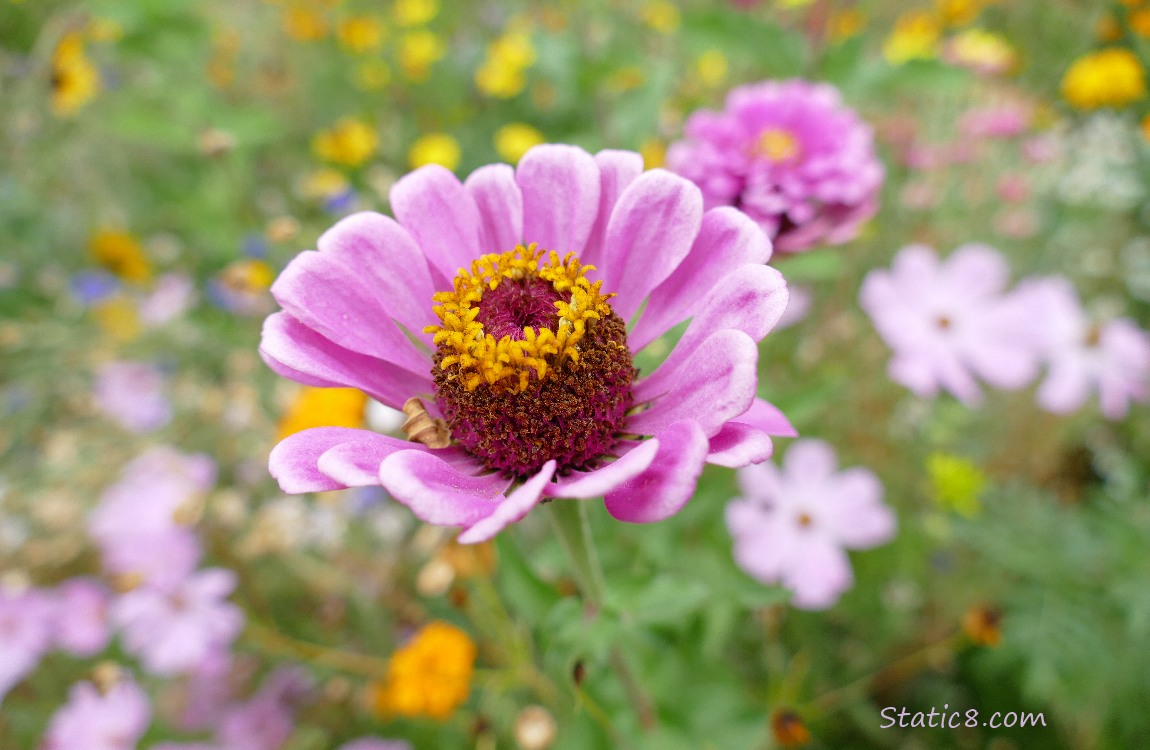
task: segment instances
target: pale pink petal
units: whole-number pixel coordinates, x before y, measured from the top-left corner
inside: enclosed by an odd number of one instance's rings
[[[432,310],[431,297],[435,290],[427,261],[414,238],[391,217],[372,212],[361,212],[343,218],[319,237],[316,248],[323,254],[332,256],[359,275],[373,291],[381,306],[411,334],[429,343],[433,337],[422,332],[424,326],[437,322]]]
[[[786,562],[782,583],[794,593],[793,606],[803,609],[824,609],[832,606],[853,583],[853,575],[848,557],[842,550],[817,535],[809,534],[801,542],[801,551],[796,549]]]
[[[646,470],[655,458],[659,445],[658,438],[652,438],[641,442],[631,450],[613,462],[589,472],[575,472],[548,485],[544,492],[547,496],[559,498],[583,499],[603,496],[608,492]]]
[[[985,245],[970,243],[958,247],[948,256],[942,270],[942,274],[948,285],[962,290],[963,294],[971,298],[988,297],[1000,293],[1007,285],[1010,273],[1009,265],[999,252],[993,248]]]
[[[481,224],[478,208],[474,199],[453,173],[441,166],[432,164],[422,167],[401,178],[391,189],[389,196],[392,210],[400,223],[422,248],[424,256],[431,265],[436,286],[448,289],[459,268],[468,268],[482,253],[480,240]]]
[[[351,351],[371,356],[423,376],[431,369],[431,359],[427,353],[419,350],[394,323],[370,277],[345,265],[330,255],[306,250],[293,258],[270,289],[274,297],[289,315],[335,344]]]
[[[637,402],[650,402],[649,408],[631,417],[626,425],[628,431],[640,434],[655,434],[681,419],[692,419],[700,425],[708,437],[717,433],[724,423],[746,412],[754,401],[757,384],[757,346],[751,338],[741,331],[725,330],[716,332],[705,340],[673,371],[661,368],[635,386],[634,393]]]
[[[604,250],[598,269],[606,290],[617,292],[618,296],[612,301],[612,307],[621,318],[629,320],[650,292],[669,276],[688,254],[699,231],[703,213],[702,197],[698,187],[686,180],[660,168],[640,174],[623,192],[610,215],[607,227]]]
[[[515,179],[515,170],[507,164],[495,164],[482,167],[473,172],[464,182],[464,186],[472,196],[478,206],[481,224],[481,248],[483,253],[498,253],[511,250],[524,242],[523,225],[523,195]]]
[[[896,519],[892,510],[882,503],[883,488],[875,474],[869,470],[861,467],[852,467],[844,470],[832,479],[833,496],[824,500],[829,510],[820,517],[836,542],[849,549],[865,549],[883,544],[893,539],[896,529]]]
[[[772,463],[765,462],[758,464],[754,464],[741,468],[737,473],[737,480],[740,490],[746,498],[767,506],[773,506],[781,493],[781,479],[778,468]]]
[[[1046,377],[1037,390],[1037,401],[1043,409],[1059,414],[1072,412],[1082,407],[1091,393],[1092,382],[1084,364],[1081,360],[1068,358],[1052,363]]]
[[[385,458],[380,467],[381,484],[396,500],[408,506],[419,519],[434,525],[471,526],[492,513],[497,503],[506,499],[501,494],[511,482],[498,474],[471,476],[462,473],[443,459],[420,450],[407,450],[394,453]]]
[[[709,442],[709,450],[706,460],[709,463],[730,468],[737,468],[763,462],[771,456],[773,447],[770,437],[755,427],[737,422],[727,422]]]
[[[750,408],[745,412],[737,417],[732,421],[749,425],[756,428],[770,436],[785,437],[797,437],[798,433],[783,413],[775,406],[762,398],[756,397]]]
[[[643,159],[638,153],[618,150],[604,150],[597,153],[594,158],[600,170],[600,184],[599,205],[596,222],[581,257],[583,263],[593,265],[598,269],[602,267],[604,241],[608,223],[615,205],[622,193],[643,172]]]
[[[568,252],[580,252],[584,249],[596,220],[600,194],[600,170],[591,155],[576,146],[549,144],[536,147],[527,152],[518,164],[515,177],[523,193],[524,243],[537,243],[540,248],[557,252],[561,256]]]
[[[348,487],[380,485],[380,467],[384,458],[399,450],[422,450],[418,444],[384,435],[369,433],[371,438],[340,443],[326,451],[318,458],[317,465],[322,473]],[[476,473],[481,466],[472,456],[457,448],[428,449],[429,453],[442,459],[464,473]]]
[[[789,482],[801,481],[805,484],[831,476],[836,471],[837,461],[833,448],[825,441],[814,439],[805,439],[796,442],[789,447],[783,462],[783,470]]]
[[[659,442],[658,452],[649,467],[634,478],[628,480],[606,494],[605,503],[608,512],[618,520],[635,523],[647,523],[662,520],[676,514],[692,496],[704,464],[708,447],[708,440],[702,429],[693,421],[687,420],[670,425],[656,435]]]
[[[526,481],[497,505],[491,514],[470,526],[458,536],[457,541],[462,544],[470,544],[489,540],[509,525],[523,519],[539,501],[543,494],[544,489],[554,475],[557,464],[555,460],[549,460],[538,473]]]
[[[644,310],[628,336],[632,350],[638,351],[682,321],[693,315],[698,304],[729,270],[749,264],[764,264],[771,255],[771,243],[767,236],[754,221],[734,208],[722,207],[707,211],[703,216],[700,228],[688,254],[666,280],[651,292]]]
[[[341,489],[347,486],[336,481],[319,470],[317,464],[321,455],[340,443],[369,441],[379,436],[369,431],[342,427],[318,427],[301,431],[286,437],[273,448],[269,457],[269,470],[284,492],[293,494]]]

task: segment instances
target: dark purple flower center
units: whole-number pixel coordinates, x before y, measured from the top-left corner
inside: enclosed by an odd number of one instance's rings
[[[550,283],[538,278],[532,277],[523,279],[505,279],[493,290],[486,291],[479,305],[479,312],[476,319],[483,325],[486,332],[498,339],[508,336],[514,340],[524,340],[524,327],[555,330],[558,321],[558,315],[554,302],[567,299],[554,289]]]

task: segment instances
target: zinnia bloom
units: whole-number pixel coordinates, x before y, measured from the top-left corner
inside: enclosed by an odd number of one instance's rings
[[[1079,109],[1095,109],[1103,107],[1123,107],[1146,96],[1147,88],[1145,72],[1137,56],[1128,49],[1115,47],[1100,50],[1076,59],[1066,72],[1061,83],[1063,97],[1073,106]]]
[[[319,252],[304,252],[289,264],[271,290],[285,310],[268,317],[260,353],[277,373],[312,386],[353,386],[394,409],[416,396],[425,401],[424,429],[431,447],[352,428],[313,428],[288,437],[273,450],[269,467],[285,492],[300,493],[379,484],[428,523],[466,527],[460,541],[483,541],[526,514],[542,498],[605,498],[610,514],[627,522],[652,522],[675,514],[690,497],[705,462],[732,467],[767,459],[772,448],[768,434],[794,434],[778,410],[757,397],[757,342],[774,326],[788,302],[781,274],[764,265],[771,244],[755,224],[729,207],[705,212],[696,186],[661,169],[644,173],[638,154],[606,150],[594,157],[573,146],[546,145],[530,150],[515,170],[505,164],[483,167],[462,183],[440,166],[426,166],[398,181],[389,197],[398,220],[370,212],[349,216],[318,239]],[[693,319],[667,361],[647,377],[638,376],[631,356],[687,318]],[[624,328],[646,301],[641,318],[628,330]]]
[[[824,441],[806,439],[795,442],[787,451],[781,471],[769,463],[745,467],[737,472],[743,496],[728,504],[726,521],[735,543],[735,560],[747,573],[766,583],[779,583],[793,592],[793,605],[806,609],[821,609],[831,606],[854,581],[846,549],[865,549],[885,543],[894,537],[896,522],[893,512],[881,502],[882,486],[870,470],[858,467],[837,471],[834,450]]]
[[[981,395],[976,376],[999,388],[1021,388],[1036,377],[1039,354],[1033,338],[1032,314],[1021,296],[1004,294],[1010,268],[1000,254],[988,246],[969,244],[960,247],[941,264],[931,248],[919,245],[906,246],[897,254],[890,270],[872,270],[863,281],[859,301],[884,340],[895,350],[887,371],[891,378],[921,396],[933,396],[942,387],[970,406],[979,402]]]
[[[1036,331],[1049,370],[1036,395],[1042,408],[1055,413],[1068,413],[1081,408],[1093,392],[1097,391],[1102,414],[1111,420],[1125,417],[1131,401],[1145,401],[1150,398],[1150,338],[1130,319],[1122,318],[1103,323],[1091,322],[1083,309],[1073,286],[1065,278],[1052,277],[1025,281],[1019,285],[1019,294],[1027,295],[1037,324]]]
[[[853,111],[842,104],[837,90],[827,84],[814,84],[803,80],[771,81],[739,87],[729,93],[723,113],[705,110],[692,114],[685,125],[685,140],[673,145],[667,153],[668,168],[692,180],[702,189],[707,208],[731,204],[748,214],[773,238],[776,249],[786,252],[798,252],[820,244],[840,244],[855,237],[861,225],[875,214],[885,170],[874,154],[872,130]]]

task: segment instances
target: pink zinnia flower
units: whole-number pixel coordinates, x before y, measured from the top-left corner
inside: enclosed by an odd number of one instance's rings
[[[284,310],[267,319],[260,352],[275,372],[311,386],[353,386],[394,409],[418,395],[429,410],[419,437],[437,448],[352,428],[313,428],[288,437],[271,452],[270,469],[286,493],[380,484],[425,522],[466,527],[460,541],[481,542],[522,517],[542,498],[605,498],[608,511],[621,521],[652,522],[675,514],[691,496],[704,463],[738,467],[770,456],[770,434],[791,434],[790,424],[769,403],[757,398],[757,342],[772,328],[786,307],[787,291],[781,275],[764,265],[771,243],[754,223],[730,207],[705,211],[698,187],[664,170],[643,171],[640,155],[612,150],[592,156],[574,146],[546,145],[529,150],[516,168],[496,164],[477,170],[463,184],[444,168],[430,165],[405,176],[391,189],[390,203],[399,221],[371,212],[346,217],[318,239],[319,252],[305,252],[291,262],[271,289]],[[664,364],[640,378],[631,356],[689,317],[692,321]],[[642,315],[629,331],[624,327],[645,303]]]
[[[40,750],[133,750],[149,725],[151,709],[147,698],[141,688],[129,679],[123,678],[103,694],[93,684],[86,682],[75,684],[69,694],[68,702],[53,717]]]
[[[1103,323],[1091,322],[1082,307],[1075,289],[1067,279],[1058,276],[1024,281],[1019,286],[1019,294],[1026,295],[1030,303],[1048,372],[1037,392],[1038,402],[1043,408],[1056,413],[1067,413],[1081,408],[1093,392],[1097,392],[1102,413],[1108,419],[1119,419],[1125,416],[1131,401],[1142,402],[1150,398],[1150,337],[1130,319],[1122,318]]]
[[[51,648],[52,625],[56,610],[50,598],[42,591],[35,589],[15,591],[0,585],[0,703],[8,691],[35,669],[41,658]]]
[[[177,587],[167,590],[144,585],[122,595],[112,604],[111,617],[122,632],[125,649],[139,658],[143,666],[152,674],[170,675],[191,671],[219,650],[227,648],[243,628],[244,618],[241,609],[226,600],[237,584],[235,574],[228,570],[212,568],[199,571],[189,576]]]
[[[775,248],[786,253],[805,250],[820,244],[839,244],[856,237],[862,224],[876,214],[884,170],[874,153],[872,129],[842,103],[838,91],[832,85],[790,80],[762,82],[737,88],[729,93],[723,113],[705,110],[692,114],[685,125],[685,140],[673,145],[667,153],[668,168],[692,180],[701,187],[707,207],[732,205],[747,213],[774,239]]]
[[[837,471],[834,450],[822,440],[803,439],[795,442],[787,451],[781,472],[771,463],[744,467],[737,473],[743,496],[727,505],[726,524],[734,540],[734,559],[748,574],[766,583],[780,584],[793,592],[793,605],[806,609],[829,608],[853,583],[853,575],[845,549],[865,549],[885,543],[894,537],[896,522],[893,512],[881,502],[883,488],[871,470],[858,467]]]
[[[172,416],[171,406],[165,394],[165,377],[158,367],[148,362],[109,362],[99,369],[93,391],[93,396],[96,406],[105,414],[130,431],[141,433],[152,431],[167,424]]]
[[[970,244],[959,247],[941,264],[932,249],[917,244],[901,249],[889,270],[872,270],[863,281],[859,301],[885,342],[895,351],[887,371],[892,379],[922,396],[933,396],[942,387],[965,403],[976,404],[982,398],[976,376],[999,388],[1021,388],[1037,375],[1039,353],[1032,336],[1032,314],[1020,295],[1003,295],[1010,269],[999,253],[987,246]]]

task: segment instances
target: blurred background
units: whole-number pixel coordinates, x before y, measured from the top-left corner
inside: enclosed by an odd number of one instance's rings
[[[1124,2],[949,0],[655,0],[571,2],[369,0],[0,0],[0,588],[0,749],[68,748],[41,741],[75,683],[132,680],[149,696],[138,747],[324,750],[367,736],[429,748],[1043,748],[1130,748],[1150,737],[1150,555],[1150,421],[1144,404],[1111,421],[1092,404],[1069,416],[1043,412],[1030,391],[989,393],[982,408],[914,396],[885,375],[890,352],[857,304],[860,279],[911,242],[947,251],[969,241],[993,245],[1009,259],[1014,276],[1064,274],[1095,317],[1130,317],[1145,329],[1150,313],[1149,127],[1143,67],[1150,44],[1150,6]],[[742,83],[796,77],[831,82],[872,127],[887,176],[879,214],[852,243],[774,260],[793,290],[787,325],[760,345],[761,391],[803,434],[832,442],[843,465],[873,469],[899,519],[898,537],[884,547],[853,555],[855,586],[830,610],[805,613],[734,566],[722,509],[738,492],[732,471],[708,467],[695,498],[674,520],[641,528],[614,523],[597,502],[591,518],[618,612],[583,620],[561,549],[534,516],[489,544],[463,549],[377,490],[285,497],[266,473],[267,454],[279,438],[313,425],[348,425],[395,432],[403,418],[356,392],[306,389],[271,374],[257,355],[261,321],[276,308],[267,289],[283,266],[343,214],[386,209],[389,186],[411,168],[438,162],[462,176],[546,141],[639,151],[656,168],[694,110],[721,107],[727,90]],[[119,513],[162,497],[194,537],[203,568],[231,570],[234,609],[209,610],[235,630],[226,660],[212,672],[203,651],[164,667],[125,637],[105,634],[108,603],[139,585],[107,560]],[[91,645],[62,650],[19,646],[30,591],[61,598],[75,579],[90,583]],[[438,654],[457,648],[461,697],[411,681],[444,702],[420,713],[397,709],[395,658],[417,638]],[[880,728],[882,707],[1043,712],[1045,728]],[[1123,49],[1137,72],[1097,63],[1074,80],[1067,71],[1100,49]],[[629,652],[643,696],[611,671],[611,646]],[[222,703],[217,713],[190,709],[197,700]],[[205,716],[231,716],[230,736]]]

